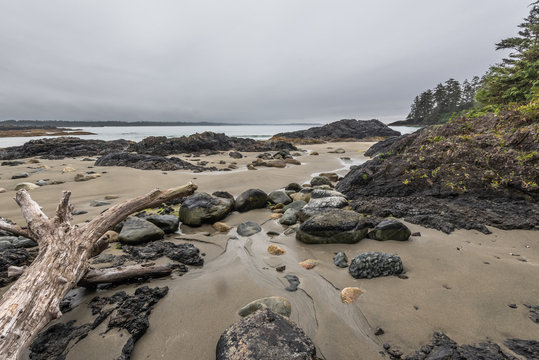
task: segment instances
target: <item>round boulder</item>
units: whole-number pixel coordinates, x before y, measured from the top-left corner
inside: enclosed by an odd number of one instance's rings
[[[236,210],[240,212],[245,212],[254,209],[260,208],[264,208],[267,204],[268,199],[268,195],[263,191],[259,189],[249,189],[239,195],[236,199]]]
[[[292,199],[287,195],[285,191],[280,190],[276,190],[268,194],[268,197],[271,202],[275,204],[280,204],[278,203],[284,204],[288,204],[292,202]]]
[[[227,328],[221,336],[217,344],[216,355],[216,360],[288,360],[292,359],[317,360],[315,345],[296,324],[281,315],[275,313],[268,309],[263,309],[255,312]]]
[[[366,252],[359,254],[353,258],[349,266],[349,273],[355,278],[371,278],[383,276],[398,275],[403,272],[403,266],[400,257],[396,255],[378,252]]]
[[[296,239],[305,243],[314,244],[337,243],[355,243],[364,238],[367,234],[368,230],[367,225],[359,214],[353,211],[337,209],[333,209],[323,211],[313,216],[302,224],[296,234]]]
[[[220,197],[213,197],[206,193],[197,193],[186,198],[180,207],[179,216],[179,220],[183,223],[190,226],[199,226],[205,223],[213,224],[214,223],[225,218],[233,209],[234,204],[233,200]]]
[[[288,226],[293,225],[297,223],[298,219],[299,210],[291,208],[289,208],[284,212],[282,217],[279,219],[279,223],[283,225],[287,225]]]
[[[252,221],[247,221],[238,225],[237,229],[237,233],[241,236],[247,237],[255,234],[261,231],[262,230],[260,226],[256,223]]]
[[[330,180],[328,177],[324,176],[316,176],[311,179],[310,184],[311,186],[315,186],[326,185],[330,186],[332,185]]]
[[[151,241],[162,239],[164,236],[164,231],[152,223],[144,219],[139,218],[135,217],[128,217],[124,223],[121,231],[119,234],[119,240],[120,242],[132,245],[135,244],[139,244]]]
[[[400,221],[393,219],[386,219],[377,224],[375,228],[368,235],[369,238],[380,241],[389,240],[405,241],[409,239],[411,232],[406,225],[402,224]]]

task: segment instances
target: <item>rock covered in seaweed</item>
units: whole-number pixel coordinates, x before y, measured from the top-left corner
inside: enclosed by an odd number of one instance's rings
[[[359,254],[351,260],[349,267],[349,273],[355,278],[370,278],[383,276],[398,275],[403,272],[403,267],[401,259],[396,255],[377,252],[365,252]]]

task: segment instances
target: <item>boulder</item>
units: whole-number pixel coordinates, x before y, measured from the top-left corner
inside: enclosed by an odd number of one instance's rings
[[[393,219],[386,219],[377,224],[375,228],[368,235],[369,238],[380,241],[389,240],[405,241],[409,239],[411,232],[406,225],[402,224],[400,221]]]
[[[341,197],[346,198],[343,194],[337,191],[333,190],[317,189],[313,189],[311,193],[311,198],[315,199],[331,197]]]
[[[245,317],[236,323],[228,327],[221,336],[217,344],[216,355],[216,360],[288,360],[292,359],[311,360],[317,360],[316,349],[314,344],[297,325],[285,317],[266,308],[257,311]]]
[[[243,317],[247,316],[259,310],[264,309],[268,309],[274,313],[284,316],[288,318],[291,312],[291,305],[289,300],[283,297],[277,296],[273,296],[255,300],[247,304],[241,308],[238,312],[239,315]]]
[[[267,204],[268,198],[267,194],[263,191],[259,189],[250,189],[240,194],[236,199],[235,206],[237,211],[241,212],[245,212],[254,209],[260,208],[264,208]]]
[[[233,210],[234,204],[233,200],[220,197],[213,197],[206,193],[197,193],[186,198],[181,205],[179,213],[179,220],[183,223],[190,226],[199,226],[205,223],[213,224],[215,222],[223,219]]]
[[[179,220],[178,216],[172,215],[149,215],[144,217],[144,219],[152,223],[157,226],[161,229],[167,234],[173,233],[177,231],[179,226]]]
[[[284,163],[296,165],[301,165],[301,162],[299,160],[291,158],[287,158],[283,160],[286,162]]]
[[[289,183],[285,188],[285,190],[289,190],[297,192],[301,191],[302,189],[301,185],[300,185],[297,183]]]
[[[269,193],[268,196],[269,199],[272,203],[277,204],[281,203],[282,204],[288,204],[292,202],[292,199],[285,193],[286,192],[281,190],[277,190]]]
[[[22,182],[24,183],[20,183],[15,186],[15,191],[22,190],[30,191],[39,188],[39,186],[35,184],[27,182]]]
[[[324,173],[320,173],[319,176],[327,177],[329,180],[333,182],[337,182],[339,178],[339,177],[336,173],[332,172],[326,172]]]
[[[328,197],[311,199],[308,203],[303,209],[305,211],[320,211],[326,209],[340,209],[345,207],[349,205],[348,201],[346,198],[338,196],[332,196]]]
[[[333,210],[326,210],[318,214],[313,216],[301,225],[296,233],[296,239],[305,243],[314,244],[337,243],[355,243],[364,238],[367,234],[368,230],[367,225],[359,214],[353,211],[332,209]]]
[[[297,223],[298,219],[299,210],[291,208],[288,208],[283,214],[279,221],[280,224],[289,226]]]
[[[300,200],[296,200],[298,201],[293,201],[293,202],[283,207],[285,208],[281,209],[283,210],[283,213],[287,211],[289,209],[301,210],[307,203],[307,202]]]
[[[135,217],[128,217],[123,225],[121,232],[119,234],[119,240],[120,242],[132,245],[135,244],[139,244],[155,240],[163,239],[164,235],[164,231],[152,223],[144,219],[139,218]]]
[[[228,153],[231,158],[237,159],[239,159],[243,158],[243,155],[240,153],[236,151],[232,151]]]
[[[261,231],[262,230],[260,226],[256,223],[252,221],[247,221],[238,225],[237,229],[237,233],[241,236],[247,237],[255,234]]]
[[[332,185],[330,179],[324,176],[316,176],[311,179],[310,184],[312,186],[326,185],[330,186]]]
[[[403,266],[400,257],[396,255],[378,252],[365,252],[359,254],[355,257],[352,260],[349,267],[349,273],[355,278],[370,278],[383,276],[398,275],[403,272]]]

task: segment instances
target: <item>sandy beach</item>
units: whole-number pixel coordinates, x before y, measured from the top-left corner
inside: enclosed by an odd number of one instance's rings
[[[291,317],[316,344],[318,356],[326,360],[383,358],[383,344],[388,343],[406,354],[429,342],[434,331],[442,331],[459,343],[472,344],[489,340],[501,345],[506,338],[539,339],[539,327],[528,318],[529,310],[523,304],[538,304],[539,252],[537,232],[520,230],[507,231],[491,228],[492,234],[486,235],[475,231],[457,230],[449,235],[406,222],[410,230],[422,234],[404,242],[363,239],[355,244],[307,245],[296,240],[294,234],[286,235],[283,226],[270,217],[271,209],[259,209],[242,213],[234,212],[223,221],[234,228],[227,234],[218,233],[210,225],[194,228],[182,225],[180,234],[167,235],[167,240],[177,243],[190,242],[206,254],[204,267],[190,267],[188,274],[149,281],[150,286],[169,286],[169,292],[152,311],[149,330],[136,344],[131,359],[215,359],[215,347],[222,332],[230,325],[239,320],[238,309],[252,300],[268,296],[284,296],[292,303]],[[246,165],[255,159],[258,153],[245,153],[243,159],[232,159],[225,153],[195,158],[178,155],[181,159],[194,162],[197,158],[221,169],[236,161],[238,169],[226,172],[148,171],[118,167],[94,167],[92,162],[80,159],[46,160],[14,166],[0,166],[0,187],[8,190],[0,195],[0,216],[24,225],[19,208],[13,200],[15,184],[42,179],[59,180],[64,184],[43,186],[29,193],[49,215],[54,212],[62,190],[71,190],[74,209],[89,212],[74,218],[73,223],[81,223],[99,214],[105,207],[90,207],[91,200],[103,200],[108,195],[118,195],[117,199],[107,200],[114,204],[157,188],[165,189],[191,182],[197,184],[199,192],[227,191],[235,196],[250,188],[258,188],[267,192],[283,188],[290,182],[305,183],[320,172],[335,172],[344,176],[351,164],[358,164],[369,159],[362,155],[372,144],[362,141],[298,146],[307,151],[296,157],[303,165],[289,165],[285,168],[259,168],[255,171],[247,170]],[[334,266],[332,258],[337,251],[344,251],[350,260],[359,252],[380,251],[400,255],[408,278],[386,277],[359,280],[351,277],[347,270]],[[72,347],[67,359],[114,359],[121,353],[122,333],[102,335],[99,327]],[[86,305],[97,293],[89,291],[80,292],[79,306],[61,318],[61,322],[72,320],[82,322],[90,320],[90,311]],[[249,237],[236,237],[236,225],[249,219],[262,225],[262,232]],[[352,304],[341,303],[340,290],[346,287],[359,287],[365,292]],[[285,274],[296,274],[301,282],[297,292],[287,292]],[[102,174],[98,179],[82,182],[74,182],[75,174],[88,171]],[[287,251],[278,257],[267,253],[267,246],[275,242]],[[131,291],[136,286],[131,285],[100,291],[99,296],[110,295],[120,290]],[[315,259],[319,264],[309,271],[297,264],[306,259]],[[12,175],[35,171],[26,179],[11,179]],[[284,274],[275,270],[279,265],[287,265]],[[344,148],[345,154],[331,153],[336,148]],[[382,328],[385,333],[376,337],[375,328]],[[107,252],[114,253],[120,251],[111,247]],[[267,236],[270,230],[280,235]],[[75,170],[62,173],[68,166]]]

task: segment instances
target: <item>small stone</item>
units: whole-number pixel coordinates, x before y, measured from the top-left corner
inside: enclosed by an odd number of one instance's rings
[[[0,193],[5,193],[7,190],[4,188],[0,188]]]
[[[30,191],[39,188],[39,186],[35,184],[27,182],[23,182],[25,183],[20,183],[15,186],[15,191],[22,190]]]
[[[253,313],[258,310],[264,309],[268,309],[277,314],[279,314],[288,318],[291,312],[291,305],[289,300],[283,297],[277,296],[273,296],[271,297],[263,298],[255,300],[242,307],[238,312],[240,316],[244,317]]]
[[[318,261],[312,259],[308,259],[299,263],[302,267],[308,270],[312,269],[313,268],[317,265],[318,265]]]
[[[297,183],[289,183],[285,188],[285,190],[288,190],[298,192],[302,190],[302,187]]]
[[[74,212],[73,210],[73,215],[80,215],[87,214],[88,212],[84,210],[75,210]]]
[[[280,265],[282,266],[277,266],[276,269],[277,272],[282,272],[286,270],[286,265]]]
[[[27,173],[22,173],[20,174],[16,174],[11,177],[11,179],[18,179],[25,178],[29,177],[29,174]]]
[[[357,287],[345,287],[341,292],[341,301],[348,304],[353,303],[363,292],[364,291]]]
[[[227,224],[223,222],[217,222],[213,224],[212,227],[219,232],[227,233],[232,227]]]
[[[376,328],[374,335],[377,336],[383,335],[385,333],[383,329],[378,327],[379,328]]]
[[[32,164],[40,163],[40,160],[39,159],[31,158],[33,159],[29,159],[27,162],[27,163]]]
[[[110,202],[98,200],[94,200],[90,202],[90,206],[95,207],[106,206],[111,204]]]
[[[87,181],[101,177],[101,175],[99,174],[89,174],[79,173],[74,177],[74,181],[76,182],[80,182]]]
[[[267,252],[273,255],[282,255],[286,253],[286,251],[277,245],[276,244],[272,244],[268,247]]]
[[[310,155],[317,156],[319,155],[319,153],[315,151],[312,151],[310,154]]]
[[[109,230],[102,236],[107,238],[109,243],[119,242],[119,235],[116,231],[110,230]]]
[[[300,283],[299,278],[295,275],[285,275],[284,278],[287,279],[290,285],[289,286],[285,288],[285,290],[293,292],[294,291],[296,291]]]
[[[229,156],[232,158],[239,159],[243,158],[243,155],[240,153],[236,151],[233,151],[229,153]]]
[[[103,198],[106,200],[110,200],[117,199],[120,197],[117,195],[107,195]]]
[[[76,171],[76,169],[72,167],[68,166],[66,167],[64,167],[61,172],[64,173],[72,172]]]
[[[245,237],[253,235],[261,231],[261,226],[256,223],[252,221],[248,221],[242,223],[238,225],[237,232],[240,236],[244,236]]]
[[[281,213],[272,213],[274,214],[270,214],[269,218],[272,219],[279,219],[283,216],[282,215]]]
[[[348,267],[348,260],[347,255],[343,252],[339,252],[333,257],[333,261],[335,265],[339,267],[344,268]]]
[[[515,309],[517,308],[517,305],[515,304],[509,304],[508,307]]]
[[[418,237],[422,236],[421,235],[421,233],[419,232],[415,232],[411,233],[411,236]]]

